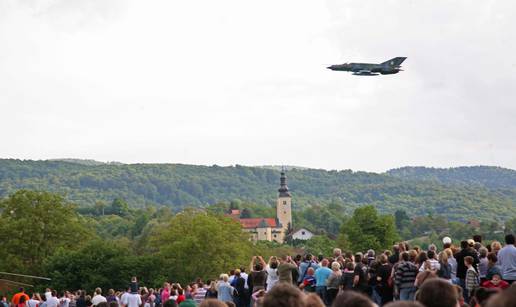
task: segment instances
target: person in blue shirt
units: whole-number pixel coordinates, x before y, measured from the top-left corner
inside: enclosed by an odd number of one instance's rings
[[[498,259],[498,263],[500,267],[503,280],[507,281],[510,285],[516,281],[516,247],[514,246],[515,242],[515,236],[512,234],[507,234],[505,237],[506,245],[499,251],[497,255]]]
[[[328,305],[327,288],[327,281],[329,277],[332,273],[332,271],[328,266],[329,262],[328,259],[323,259],[321,263],[321,267],[316,270],[315,272],[316,288],[316,292],[320,297],[326,305]]]

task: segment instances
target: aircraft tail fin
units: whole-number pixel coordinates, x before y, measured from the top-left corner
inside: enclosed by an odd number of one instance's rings
[[[396,57],[394,58],[380,64],[385,65],[387,65],[397,67],[395,66],[400,66],[406,58],[407,57]]]

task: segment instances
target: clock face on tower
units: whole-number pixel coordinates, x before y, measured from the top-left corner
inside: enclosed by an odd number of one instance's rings
[[[286,205],[287,203],[287,201],[283,201],[283,205]]]

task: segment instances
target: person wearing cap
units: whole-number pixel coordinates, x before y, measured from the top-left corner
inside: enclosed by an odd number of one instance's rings
[[[475,243],[472,239],[465,241],[461,241],[461,251],[460,251],[454,255],[457,262],[457,277],[459,280],[459,284],[464,291],[465,292],[465,280],[466,276],[467,268],[464,262],[464,258],[470,255],[473,259],[472,267],[478,272],[478,262],[479,264],[478,254],[473,247]],[[464,299],[466,296],[464,292]]]

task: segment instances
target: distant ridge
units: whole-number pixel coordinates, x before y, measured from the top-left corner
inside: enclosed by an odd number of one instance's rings
[[[79,206],[92,206],[98,202],[110,203],[116,198],[123,198],[132,206],[141,207],[148,203],[179,209],[186,206],[202,207],[219,202],[237,200],[268,206],[273,205],[276,200],[281,166],[248,167],[239,165],[231,166],[207,166],[176,164],[124,164],[75,159],[65,159],[41,161],[6,159],[0,159],[0,197],[4,197],[20,189],[34,189],[60,193]],[[347,213],[358,206],[372,204],[382,212],[392,213],[398,209],[405,209],[410,215],[444,214],[450,218],[464,220],[469,218],[484,219],[504,219],[516,215],[516,190],[515,171],[503,168],[482,166],[445,169],[436,169],[420,167],[407,167],[391,170],[382,174],[348,170],[330,171],[289,166],[287,173],[288,185],[293,195],[293,210],[316,204],[340,203]]]
[[[493,188],[516,188],[516,171],[511,169],[491,166],[469,166],[467,167],[443,168],[413,167],[404,167],[387,171],[387,175],[410,180],[419,180],[432,181],[445,184],[478,185]]]
[[[114,161],[106,162],[97,161],[92,159],[83,159],[63,158],[60,158],[56,159],[49,159],[45,161],[59,161],[63,162],[72,163],[90,166],[105,165],[121,165],[124,163]]]

